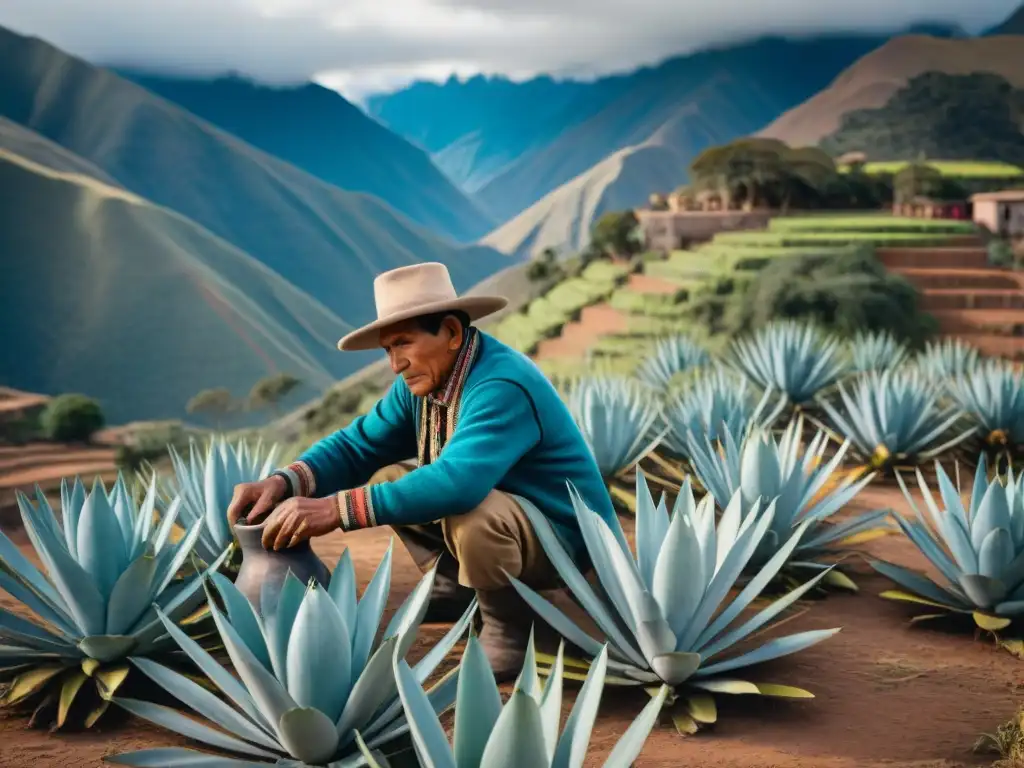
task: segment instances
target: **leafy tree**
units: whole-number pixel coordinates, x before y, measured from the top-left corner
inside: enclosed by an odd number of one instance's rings
[[[225,388],[216,388],[199,391],[186,405],[187,413],[208,414],[214,421],[216,428],[220,429],[224,417],[235,408],[235,402],[229,390]]]
[[[939,169],[922,162],[914,162],[907,165],[895,174],[893,182],[895,201],[899,203],[909,202],[916,197],[941,198],[943,190],[943,177]]]
[[[267,376],[256,383],[251,390],[248,401],[250,408],[256,410],[269,407],[276,417],[280,415],[279,410],[280,402],[301,384],[301,380],[289,373],[283,372]]]
[[[43,410],[40,420],[44,435],[50,440],[66,442],[88,442],[96,431],[100,430],[106,422],[99,404],[96,400],[81,394],[63,394],[52,399]]]
[[[787,318],[811,320],[842,335],[852,335],[860,330],[887,331],[911,345],[918,346],[934,332],[937,326],[934,318],[920,310],[919,293],[906,279],[886,270],[870,247],[859,247],[842,254],[805,255],[773,260],[758,274],[758,279],[735,300],[736,322],[733,332],[753,330],[773,320]]]
[[[554,248],[549,247],[544,249],[537,259],[532,260],[527,270],[527,276],[529,280],[534,281],[544,280],[552,276],[558,269],[557,258],[558,254]]]
[[[628,257],[642,250],[643,243],[638,234],[639,222],[633,210],[606,213],[600,217],[594,225],[591,235],[591,245],[601,253],[624,257]]]

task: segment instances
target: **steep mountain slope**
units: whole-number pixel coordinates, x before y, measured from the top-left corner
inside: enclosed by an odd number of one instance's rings
[[[122,71],[123,76],[260,149],[290,163],[335,186],[377,196],[414,221],[435,232],[468,242],[476,239],[496,223],[479,208],[436,167],[426,153],[367,116],[335,92],[314,84],[297,87],[270,87],[233,76],[210,80],[176,78]]]
[[[15,387],[53,394],[73,390],[98,397],[111,424],[137,419],[184,417],[186,401],[202,388],[224,386],[243,396],[258,379],[277,370],[291,373],[319,391],[345,372],[348,361],[334,349],[334,343],[346,327],[337,316],[246,254],[174,212],[155,206],[129,192],[77,173],[57,171],[0,148],[0,188],[6,192],[0,211],[0,253],[4,253],[4,301],[0,303],[0,326],[11,331],[5,334],[0,380]]]
[[[1024,166],[1024,89],[1014,87],[1005,78],[993,73],[979,72],[968,75],[953,75],[934,71],[913,77],[881,107],[855,110],[843,115],[840,129],[820,142],[820,147],[834,157],[850,152],[867,151],[872,161],[913,160],[920,156],[946,160],[990,160]]]
[[[93,164],[75,155],[59,145],[28,129],[0,116],[0,147],[14,154],[50,169],[62,172],[73,173],[90,177],[110,187],[119,186],[111,177]]]
[[[414,224],[374,197],[338,189],[285,162],[260,151],[135,84],[65,54],[43,42],[0,29],[0,116],[33,130],[93,164],[126,189],[158,205],[174,210],[254,257],[353,326],[376,316],[371,287],[373,277],[386,269],[426,260],[446,262],[458,289],[463,290],[508,264],[503,256],[483,246],[458,247]]]
[[[986,36],[1005,35],[1024,35],[1024,4],[1023,4],[1000,24],[985,32]]]
[[[923,73],[932,71],[955,75],[965,75],[977,72],[990,72],[1000,75],[1017,87],[1024,86],[1024,36],[1008,36],[953,40],[917,35],[896,38],[861,58],[840,75],[826,88],[798,106],[784,113],[755,135],[779,139],[793,146],[814,145],[839,129],[842,116],[854,110],[881,107],[912,78]]]
[[[635,207],[644,203],[653,191],[675,189],[685,180],[689,158],[686,148],[714,142],[694,111],[688,115],[680,115],[641,144],[618,151],[580,175],[550,193],[526,210],[488,235],[482,242],[506,253],[522,257],[536,256],[548,247],[561,251],[579,251],[589,242],[591,226],[603,213]]]
[[[518,84],[502,76],[475,76],[463,82],[453,77],[444,83],[417,82],[397,92],[372,96],[365,103],[367,111],[393,130],[431,153],[437,165],[466,192],[474,193],[518,158],[547,144],[567,127],[584,121],[603,101],[587,97],[594,92],[595,84],[571,81],[560,81],[544,75]],[[600,86],[602,90],[613,90],[609,77]]]

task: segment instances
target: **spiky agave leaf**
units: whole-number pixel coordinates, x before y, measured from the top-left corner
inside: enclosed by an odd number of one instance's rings
[[[211,576],[228,615],[222,615],[211,598],[210,609],[239,680],[233,676],[200,647],[166,621],[166,629],[183,650],[227,698],[222,702],[188,679],[146,659],[131,659],[144,673],[217,728],[180,715],[176,710],[142,701],[118,698],[114,701],[129,712],[216,749],[245,756],[245,760],[186,749],[145,750],[106,758],[108,762],[133,766],[192,766],[204,757],[217,766],[280,764],[294,767],[334,765],[360,756],[355,732],[360,731],[370,749],[382,748],[410,730],[396,687],[392,665],[393,657],[404,658],[414,641],[433,587],[435,569],[428,572],[394,615],[377,645],[375,640],[390,588],[391,546],[358,602],[354,570],[348,550],[344,552],[326,590],[313,581],[306,587],[289,572],[274,612],[261,619],[241,592],[221,573]],[[422,685],[464,633],[476,610],[475,601],[447,635],[412,668],[413,678]],[[452,705],[459,675],[451,673],[433,687],[429,695],[431,705],[438,714]]]
[[[589,508],[572,485],[570,492],[588,553],[607,599],[598,596],[575,564],[543,514],[527,500],[518,498],[551,561],[581,606],[608,640],[608,668],[620,685],[671,685],[686,701],[672,715],[681,733],[715,718],[707,693],[743,693],[808,697],[812,694],[786,686],[755,684],[728,676],[732,671],[800,651],[836,633],[839,629],[817,630],[778,637],[750,649],[738,647],[817,584],[829,571],[825,570],[736,626],[732,625],[765,588],[789,558],[810,523],[803,523],[730,602],[730,591],[774,521],[774,504],[743,511],[742,494],[735,494],[716,526],[714,498],[709,494],[697,505],[688,482],[678,495],[670,517],[663,500],[656,506],[641,471],[637,472],[636,556],[631,552],[616,519],[607,522]],[[535,591],[512,577],[513,587],[547,623],[591,658],[601,655],[601,644]]]
[[[567,399],[568,407],[593,454],[603,477],[610,478],[633,466],[656,446],[668,429],[660,424],[661,408],[657,397],[652,391],[640,384],[623,377],[602,376],[577,379]]]
[[[713,443],[722,440],[724,432],[728,432],[738,442],[752,425],[770,427],[779,416],[786,404],[784,397],[770,406],[774,393],[770,388],[764,392],[760,399],[756,399],[748,379],[721,367],[716,367],[704,373],[687,386],[671,394],[666,404],[664,415],[669,428],[663,442],[672,451],[680,456],[690,458],[692,451],[690,445],[692,435],[704,436]]]
[[[989,447],[1016,453],[1024,449],[1024,375],[1003,360],[987,360],[947,381],[947,389],[950,395],[977,425],[981,436]]]
[[[778,440],[766,429],[753,429],[738,443],[728,432],[721,446],[705,439],[702,444],[696,435],[690,435],[694,448],[692,459],[697,477],[722,509],[739,493],[742,497],[742,510],[753,509],[757,499],[774,500],[773,522],[750,559],[751,568],[760,568],[784,546],[800,526],[806,526],[807,531],[793,550],[784,567],[823,568],[840,553],[842,542],[871,535],[883,529],[882,522],[889,513],[886,509],[871,511],[834,524],[829,519],[849,503],[874,477],[872,473],[857,480],[852,473],[841,477],[840,466],[849,446],[845,442],[827,463],[824,458],[829,436],[820,430],[804,449],[803,443],[803,419],[799,417],[789,424]],[[831,576],[836,585],[851,587],[848,577]]]
[[[453,768],[483,768],[494,765],[509,768],[582,768],[600,701],[607,667],[607,648],[603,648],[589,670],[560,736],[564,643],[559,646],[557,659],[543,686],[538,675],[532,632],[524,665],[508,702],[504,706],[490,666],[477,638],[471,634],[460,664],[453,744],[449,744],[443,728],[418,679],[403,659],[395,657],[395,675],[420,765]],[[627,768],[638,757],[671,689],[663,685],[618,741],[604,764],[606,768]],[[382,764],[366,747],[361,751],[371,768]]]
[[[965,441],[977,432],[974,427],[954,428],[966,415],[959,407],[944,401],[941,385],[928,379],[917,368],[909,368],[866,373],[851,385],[849,392],[840,382],[838,389],[842,410],[823,398],[820,402],[826,416],[871,469],[885,469],[895,465],[912,464],[927,460]]]
[[[890,333],[885,332],[859,332],[847,343],[852,367],[856,372],[864,372],[889,369],[897,367],[909,359],[909,348]]]
[[[636,373],[639,379],[657,391],[664,392],[668,387],[670,382],[676,374],[705,365],[710,361],[709,353],[688,335],[677,334],[659,339],[638,367]]]
[[[30,620],[0,608],[0,668],[16,671],[1,703],[21,709],[39,703],[38,714],[55,702],[55,727],[63,727],[82,689],[98,693],[84,716],[84,724],[91,727],[107,709],[111,695],[124,681],[128,673],[127,656],[150,657],[173,650],[157,612],[162,609],[171,622],[188,622],[204,600],[199,576],[182,580],[177,574],[191,553],[201,529],[197,522],[176,542],[169,536],[181,502],[173,501],[161,525],[153,527],[156,489],[152,482],[141,505],[136,507],[121,475],[108,492],[98,477],[89,493],[79,479],[61,484],[63,522],[59,522],[44,494],[37,486],[34,503],[21,492],[17,497],[24,528],[46,572],[39,571],[4,534],[0,532],[0,587],[34,614]]]
[[[938,383],[943,383],[978,366],[982,359],[980,349],[958,338],[947,338],[937,341],[928,342],[923,350],[913,360],[914,367],[921,371],[927,378]]]
[[[849,365],[844,356],[840,340],[834,336],[823,332],[813,325],[794,321],[779,321],[768,324],[751,335],[736,339],[731,343],[727,358],[727,363],[763,389],[771,388],[783,394],[791,404],[799,406],[810,403],[817,395],[831,387],[849,372]]]
[[[958,473],[955,485],[940,463],[936,462],[939,499],[935,499],[919,468],[917,478],[928,515],[921,512],[901,476],[896,477],[915,517],[892,515],[907,536],[943,577],[944,585],[902,566],[880,560],[871,562],[875,569],[897,583],[903,589],[882,593],[882,597],[913,602],[948,612],[972,613],[980,627],[990,630],[1001,629],[1024,614],[1024,476],[1013,477],[1012,469],[1006,480],[988,478],[986,458],[981,454],[967,506],[963,502]]]
[[[265,451],[261,440],[252,445],[244,439],[233,445],[219,437],[210,440],[203,449],[191,440],[187,460],[171,445],[168,449],[174,471],[174,478],[158,478],[164,508],[175,496],[181,499],[179,518],[182,525],[188,527],[201,520],[203,524],[196,546],[196,553],[205,563],[213,562],[232,544],[233,538],[226,516],[235,485],[265,479],[275,467],[280,450],[276,444]]]

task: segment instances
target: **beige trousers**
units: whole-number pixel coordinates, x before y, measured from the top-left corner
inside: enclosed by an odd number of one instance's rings
[[[479,506],[466,513],[451,515],[433,523],[393,527],[421,571],[426,572],[440,559],[438,573],[455,579],[463,586],[475,589],[492,590],[510,586],[504,571],[534,589],[551,589],[559,584],[559,576],[547,557],[526,515],[512,496],[493,489]],[[416,468],[412,465],[396,464],[385,467],[374,474],[369,481],[369,485],[394,481]]]

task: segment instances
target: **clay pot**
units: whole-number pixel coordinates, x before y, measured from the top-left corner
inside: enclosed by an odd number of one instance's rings
[[[238,540],[242,555],[242,563],[234,584],[247,598],[262,618],[264,607],[269,614],[274,610],[282,587],[289,570],[304,585],[312,578],[325,588],[329,586],[331,572],[313,551],[308,540],[290,548],[277,551],[268,550],[263,547],[262,537],[266,521],[259,524],[235,524],[234,533]]]

